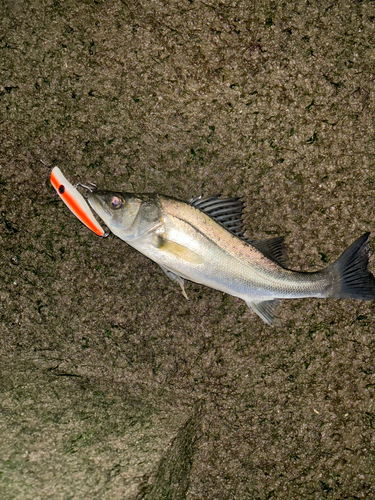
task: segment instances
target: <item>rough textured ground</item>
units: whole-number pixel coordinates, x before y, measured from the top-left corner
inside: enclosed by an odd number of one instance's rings
[[[188,284],[189,303],[156,266],[114,237],[99,239],[78,222],[55,195],[41,160],[60,167],[71,181],[93,181],[103,188],[158,192],[184,199],[199,194],[241,195],[246,203],[246,226],[251,237],[286,235],[292,268],[310,270],[321,269],[366,230],[374,232],[375,178],[375,5],[372,1],[308,2],[162,0],[0,1],[0,497],[6,499],[229,499],[375,499],[375,443],[374,304],[351,301],[286,300],[280,312],[282,326],[272,330],[251,313],[241,301],[194,284]]]

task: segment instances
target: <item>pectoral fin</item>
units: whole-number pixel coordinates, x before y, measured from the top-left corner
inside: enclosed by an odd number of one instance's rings
[[[270,325],[276,324],[276,321],[273,314],[276,307],[278,306],[279,302],[277,299],[269,300],[254,300],[256,299],[250,301],[246,301],[247,306],[253,310],[263,321]]]
[[[174,273],[168,269],[162,266],[160,266],[162,270],[171,281],[175,283],[176,282],[180,285],[183,294],[186,299],[189,300],[185,290],[184,287],[184,280],[179,276]]]
[[[160,250],[164,252],[168,253],[181,260],[184,261],[195,264],[201,264],[203,261],[201,257],[196,253],[188,248],[175,242],[169,240],[163,236],[158,235],[155,239],[155,246]]]

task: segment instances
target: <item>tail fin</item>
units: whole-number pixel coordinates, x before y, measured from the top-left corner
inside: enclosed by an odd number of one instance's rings
[[[375,300],[375,278],[367,269],[370,249],[367,240],[370,233],[367,232],[350,245],[336,261],[328,268],[334,277],[330,296],[337,298],[352,298],[366,301]]]

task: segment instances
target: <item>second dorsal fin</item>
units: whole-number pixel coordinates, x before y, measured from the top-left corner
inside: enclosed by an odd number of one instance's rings
[[[259,250],[268,258],[283,267],[286,267],[287,263],[287,259],[285,254],[284,243],[284,237],[277,237],[275,238],[265,239],[261,240],[257,240],[245,239],[246,241]]]

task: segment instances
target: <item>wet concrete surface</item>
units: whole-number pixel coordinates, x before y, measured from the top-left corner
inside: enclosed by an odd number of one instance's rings
[[[259,238],[286,235],[290,267],[311,271],[323,268],[365,231],[374,232],[375,158],[374,42],[375,10],[374,2],[294,3],[231,1],[2,1],[0,8],[0,494],[3,499],[69,498],[138,499],[347,499],[375,497],[374,304],[345,300],[285,300],[279,312],[281,327],[270,328],[248,310],[242,301],[193,283],[186,285],[189,302],[153,263],[113,236],[103,240],[88,231],[67,209],[50,186],[43,162],[59,166],[72,183],[90,181],[105,189],[161,193],[185,200],[200,194],[240,195],[246,204],[245,221],[248,237]]]

